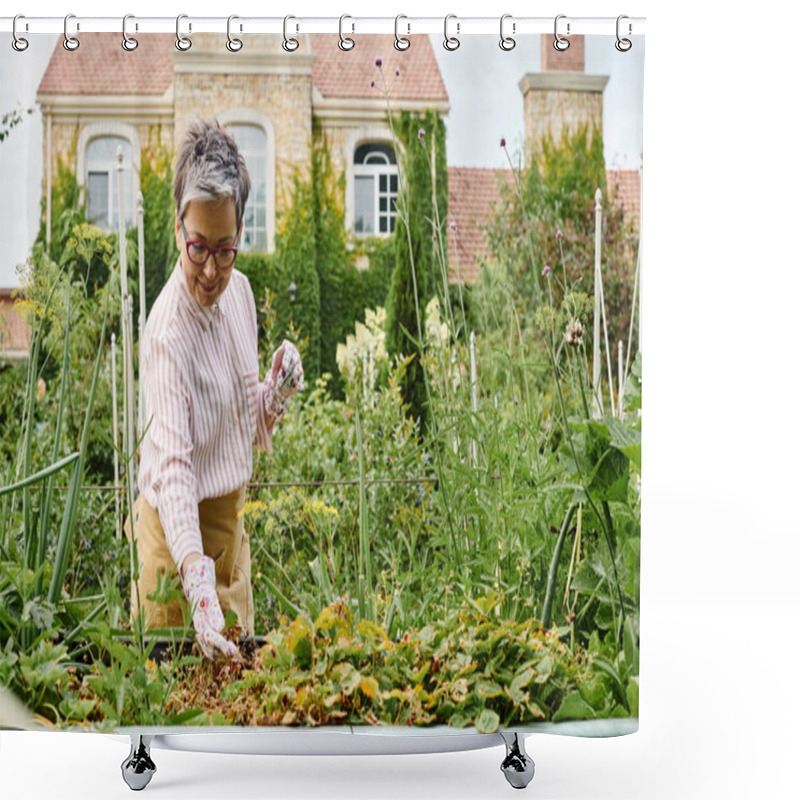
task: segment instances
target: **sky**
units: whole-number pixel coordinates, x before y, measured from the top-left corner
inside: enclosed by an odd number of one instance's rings
[[[523,99],[517,83],[526,72],[540,72],[540,36],[534,35],[517,36],[515,49],[505,52],[498,47],[499,35],[463,35],[458,50],[445,51],[440,36],[430,37],[450,100],[450,111],[446,121],[449,166],[507,168],[507,157],[498,144],[503,136],[515,164],[523,148]],[[15,266],[26,259],[39,225],[43,172],[43,122],[38,110],[17,126],[0,146],[0,289],[19,286]],[[628,53],[620,53],[613,47],[614,36],[586,36],[585,41],[585,73],[610,76],[604,95],[604,143],[607,168],[638,169],[641,163],[644,36],[633,37],[634,45]],[[13,51],[10,33],[0,35],[0,115],[20,106],[27,108],[35,104],[36,90],[55,46],[60,46],[60,35],[29,36],[30,47],[23,53]]]

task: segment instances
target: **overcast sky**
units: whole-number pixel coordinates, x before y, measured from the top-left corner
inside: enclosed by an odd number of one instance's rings
[[[431,38],[450,100],[450,112],[447,121],[449,166],[507,167],[507,161],[498,144],[504,136],[512,156],[523,149],[523,104],[518,82],[526,72],[540,72],[540,36],[518,36],[515,49],[506,53],[498,47],[498,35],[463,35],[458,51],[446,52],[438,35]],[[42,188],[43,124],[38,110],[22,122],[0,146],[0,287],[17,287],[16,265],[26,259],[38,229]],[[613,46],[614,36],[586,36],[585,41],[585,73],[610,76],[604,95],[604,138],[606,163],[609,168],[637,169],[640,165],[642,145],[642,106],[644,37],[634,37],[634,48],[621,55]],[[59,45],[61,36],[29,36],[30,46],[24,53],[16,53],[10,45],[11,35],[0,33],[0,115],[19,105],[26,108],[34,105],[36,90],[55,46]]]

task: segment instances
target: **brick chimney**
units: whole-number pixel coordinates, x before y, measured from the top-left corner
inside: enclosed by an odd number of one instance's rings
[[[526,157],[539,148],[541,140],[548,131],[557,141],[565,128],[572,130],[582,124],[590,123],[590,138],[592,124],[602,133],[603,91],[608,80],[608,76],[593,76],[585,74],[585,58],[584,37],[579,35],[569,36],[570,46],[566,51],[558,51],[553,47],[554,35],[544,33],[541,38],[541,72],[524,74],[518,85],[523,94]]]

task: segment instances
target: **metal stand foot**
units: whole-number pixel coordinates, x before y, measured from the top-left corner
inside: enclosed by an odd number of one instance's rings
[[[129,755],[121,765],[123,779],[132,790],[137,791],[144,789],[149,783],[156,770],[156,766],[150,756],[150,745],[153,735],[131,735],[131,750]]]
[[[507,780],[512,787],[518,789],[524,789],[534,777],[535,765],[530,756],[525,752],[524,743],[524,735],[513,733],[501,733],[506,746],[506,756],[500,767]]]

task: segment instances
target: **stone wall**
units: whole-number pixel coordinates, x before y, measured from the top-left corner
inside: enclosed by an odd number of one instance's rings
[[[548,132],[558,141],[564,129],[573,130],[580,125],[588,123],[591,129],[592,123],[602,134],[603,104],[603,91],[608,80],[608,76],[590,76],[575,72],[526,73],[519,84],[524,100],[525,149],[527,158],[533,150],[538,149],[543,136]]]

